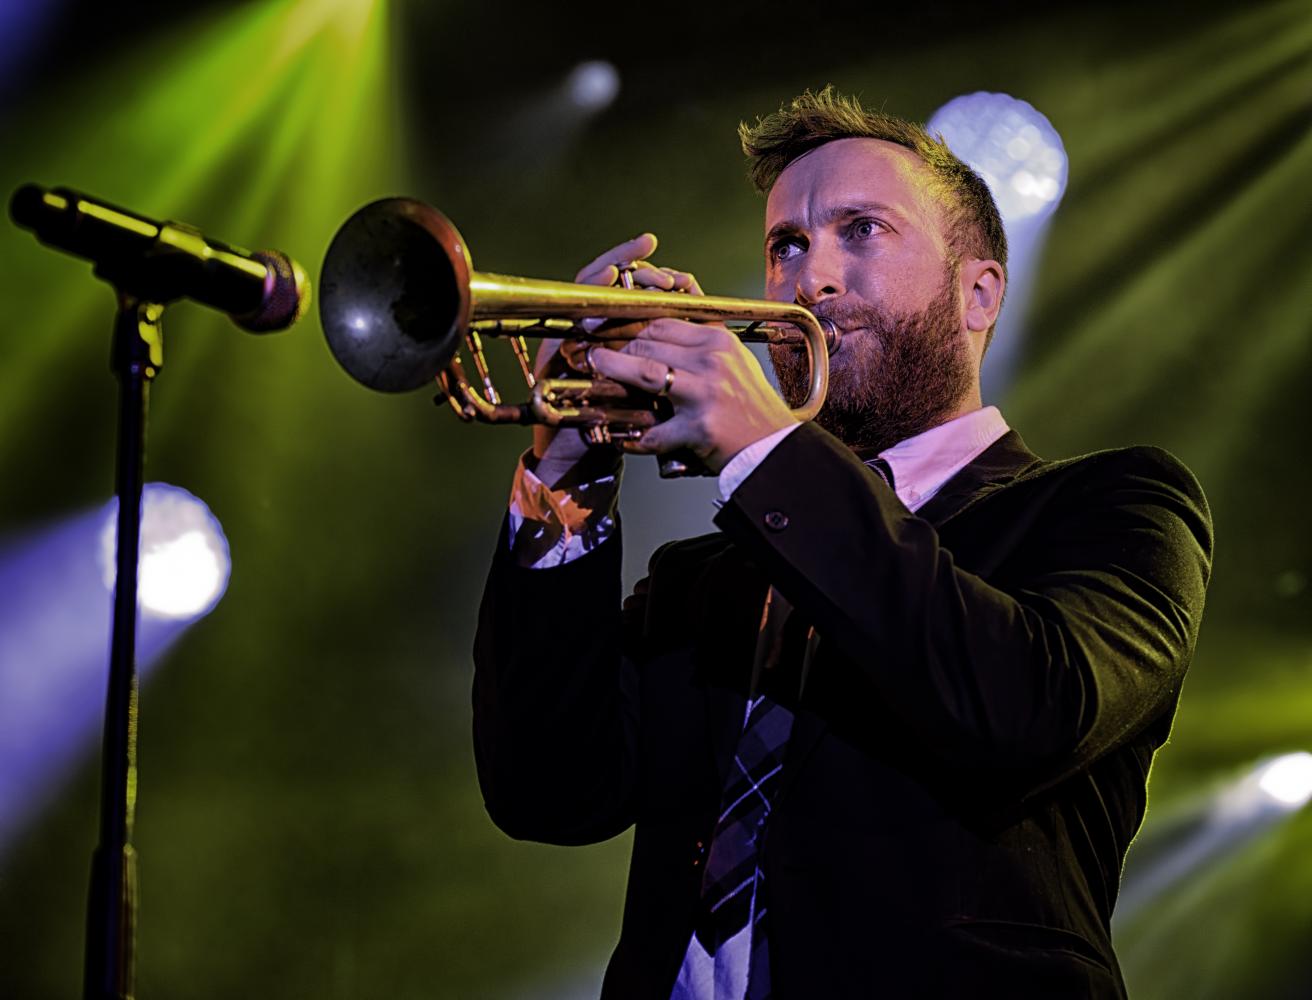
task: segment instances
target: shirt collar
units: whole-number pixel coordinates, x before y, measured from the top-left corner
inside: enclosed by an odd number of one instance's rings
[[[896,495],[912,512],[923,505],[953,476],[1009,431],[1009,426],[996,407],[990,406],[975,410],[902,441],[878,454],[891,466]]]

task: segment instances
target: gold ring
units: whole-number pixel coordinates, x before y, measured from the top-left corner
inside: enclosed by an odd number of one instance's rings
[[[668,364],[663,386],[655,393],[659,397],[667,396],[671,390],[675,379],[675,369]]]

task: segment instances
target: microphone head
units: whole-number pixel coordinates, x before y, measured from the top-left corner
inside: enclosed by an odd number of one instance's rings
[[[27,183],[15,190],[9,202],[10,217],[18,226],[35,231],[46,216],[47,208],[45,197],[47,192],[36,184]]]
[[[250,254],[251,258],[265,264],[267,271],[262,299],[259,307],[246,313],[231,316],[235,323],[247,332],[262,333],[279,331],[287,328],[303,317],[311,302],[311,290],[309,278],[301,265],[285,254],[275,250],[261,250]]]

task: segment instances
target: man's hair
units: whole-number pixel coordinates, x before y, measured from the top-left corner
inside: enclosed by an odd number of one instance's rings
[[[740,123],[738,132],[744,154],[749,158],[749,176],[759,193],[767,194],[785,168],[804,154],[828,142],[845,138],[870,138],[894,143],[912,151],[928,166],[946,218],[946,239],[957,260],[971,258],[996,260],[1006,270],[1007,244],[1001,218],[988,186],[976,172],[954,155],[940,136],[932,136],[922,125],[862,107],[856,98],[844,96],[828,85],[818,93],[807,91],[755,125]]]

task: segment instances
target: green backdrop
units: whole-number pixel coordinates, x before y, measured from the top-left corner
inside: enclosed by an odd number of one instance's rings
[[[760,202],[746,184],[733,128],[805,88],[831,82],[899,115],[924,118],[957,93],[1001,89],[1034,103],[1061,133],[1071,161],[1068,194],[1053,221],[1024,328],[1017,377],[1000,404],[1033,449],[1049,457],[1144,441],[1171,448],[1200,475],[1214,509],[1218,547],[1211,603],[1173,738],[1154,770],[1149,821],[1184,810],[1270,754],[1312,749],[1312,534],[1305,509],[1312,312],[1312,12],[1305,3],[1044,6],[947,4],[920,11],[844,5],[697,9],[433,4],[395,0],[276,0],[108,10],[67,2],[29,43],[2,96],[0,191],[30,180],[79,188],[152,216],[183,219],[234,243],[285,248],[315,271],[332,232],[359,204],[403,192],[442,206],[468,237],[477,267],[561,278],[604,248],[645,228],[662,235],[661,261],[696,271],[707,290],[758,295]],[[224,524],[234,560],[230,588],[215,612],[189,630],[144,686],[141,703],[140,997],[559,997],[592,995],[620,917],[628,838],[586,849],[557,849],[508,841],[483,815],[468,744],[473,611],[524,431],[461,426],[423,394],[386,398],[356,386],[333,363],[314,315],[290,333],[254,339],[194,305],[178,304],[166,317],[166,366],[153,392],[147,474],[202,496]],[[104,501],[111,493],[115,386],[106,365],[113,298],[83,264],[46,250],[11,225],[0,225],[0,298],[10,314],[0,347],[0,530],[6,540]],[[1136,998],[1304,997],[1312,987],[1312,815],[1304,811],[1238,844],[1116,928],[1124,969]],[[79,990],[87,869],[94,842],[98,768],[90,745],[80,768],[0,860],[0,996],[67,998]],[[649,468],[632,469],[625,507],[635,551],[673,531],[704,531],[711,514],[703,483],[657,483]],[[613,59],[624,80],[619,101],[599,117],[568,121],[546,97],[579,58]]]

